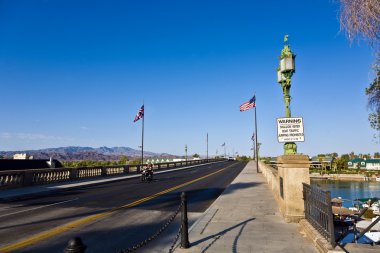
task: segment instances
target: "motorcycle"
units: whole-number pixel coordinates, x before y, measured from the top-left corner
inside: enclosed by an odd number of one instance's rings
[[[144,182],[149,182],[153,181],[153,171],[151,170],[144,169],[142,172],[141,177],[141,181]]]

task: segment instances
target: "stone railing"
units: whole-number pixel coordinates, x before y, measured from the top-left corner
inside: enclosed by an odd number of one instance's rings
[[[278,171],[276,169],[269,165],[262,162],[259,162],[259,167],[267,182],[272,191],[275,198],[279,205],[280,197],[280,188],[278,175]]]
[[[142,166],[140,163],[136,165],[128,165],[106,166],[83,167],[77,168],[62,168],[40,169],[19,170],[7,171],[0,171],[0,189],[5,189],[37,185],[55,183],[72,181],[91,178],[113,176],[129,174],[139,174]],[[224,159],[205,159],[203,160],[195,160],[175,162],[160,163],[154,165],[154,170],[171,169],[187,166],[207,163],[221,161]]]
[[[303,182],[304,183],[310,184],[309,168],[310,164],[308,157],[304,155],[284,155],[277,158],[276,168],[262,163],[260,163],[260,168],[270,187],[276,200],[278,203],[280,212],[283,216],[286,222],[298,222],[304,218]]]

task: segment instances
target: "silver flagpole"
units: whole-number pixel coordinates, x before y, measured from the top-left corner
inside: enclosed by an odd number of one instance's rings
[[[255,143],[255,133],[253,133],[252,140],[252,146],[253,156],[253,160],[257,159],[256,158]]]
[[[145,110],[145,106],[143,101],[143,109],[142,124],[142,153],[141,166],[143,166],[144,162],[144,126]]]
[[[255,150],[256,152],[255,151],[256,161],[257,173],[259,173],[258,158],[258,148],[257,141],[258,139],[257,124],[256,107],[256,102],[255,100],[255,105],[254,109],[255,108],[254,112],[255,128],[255,135],[256,133],[255,140]]]
[[[206,153],[207,157],[206,159],[208,160],[208,132],[207,134],[207,155]]]

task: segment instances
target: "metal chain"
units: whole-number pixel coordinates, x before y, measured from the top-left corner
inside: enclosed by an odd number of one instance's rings
[[[172,222],[180,211],[183,205],[182,201],[178,208],[175,212],[168,220],[164,226],[159,229],[156,233],[147,239],[127,249],[125,249],[118,252],[120,253],[129,253],[134,251],[146,245],[151,241],[157,238]]]
[[[181,233],[182,227],[183,227],[182,224],[181,225],[173,242],[170,248],[168,253],[172,253],[174,249],[174,247],[176,244],[177,240],[178,240]]]

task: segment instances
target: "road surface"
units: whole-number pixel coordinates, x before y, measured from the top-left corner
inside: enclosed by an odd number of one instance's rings
[[[168,219],[175,211],[180,203],[180,193],[185,190],[188,195],[188,208],[190,225],[199,217],[241,171],[247,163],[234,161],[203,165],[183,170],[160,174],[155,174],[154,181],[150,183],[143,183],[138,179],[134,179],[93,186],[88,186],[49,194],[44,196],[28,198],[0,203],[0,252],[63,252],[68,240],[79,235],[87,246],[87,252],[117,252],[132,246],[138,243],[152,235],[165,224]],[[179,219],[177,218],[160,237],[137,252],[166,252],[174,238],[179,228]]]

